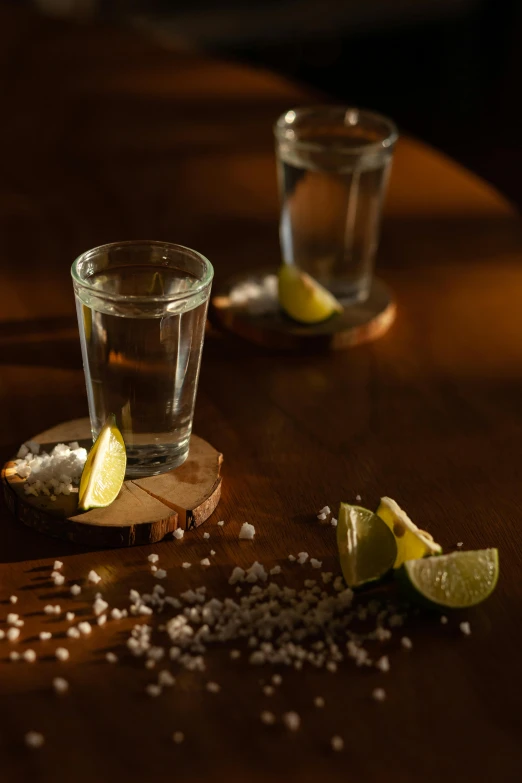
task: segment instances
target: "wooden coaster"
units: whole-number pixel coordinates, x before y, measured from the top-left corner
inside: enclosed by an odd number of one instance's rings
[[[210,312],[212,319],[219,325],[254,343],[266,347],[284,350],[339,350],[377,339],[387,331],[395,319],[396,306],[389,288],[382,280],[374,277],[368,299],[364,302],[352,304],[344,308],[343,312],[322,323],[314,325],[303,325],[293,321],[278,309],[264,314],[249,313],[244,307],[232,304],[230,297],[231,290],[238,284],[248,282],[259,283],[270,272],[265,271],[239,275],[231,279],[212,297]]]
[[[77,513],[78,490],[68,496],[60,495],[53,501],[46,497],[26,495],[23,486],[26,480],[17,476],[13,460],[5,464],[1,474],[3,490],[7,505],[17,519],[40,532],[84,545],[100,547],[117,547],[158,542],[178,527],[188,529],[199,525],[209,517],[217,506],[221,493],[220,470],[223,458],[210,444],[196,435],[192,435],[188,458],[184,464],[172,471],[152,477],[125,481],[118,497],[109,507]],[[63,423],[32,438],[48,453],[57,443],[77,441],[88,450],[92,444],[89,419],[79,419]]]

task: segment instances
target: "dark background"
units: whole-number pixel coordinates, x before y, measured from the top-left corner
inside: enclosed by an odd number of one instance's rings
[[[129,24],[140,27],[166,44],[207,51],[248,63],[269,68],[322,91],[333,100],[379,110],[392,116],[402,129],[443,150],[497,186],[520,207],[522,203],[522,113],[519,108],[522,70],[522,2],[518,0],[31,0],[44,13],[85,18],[99,17],[111,24]]]

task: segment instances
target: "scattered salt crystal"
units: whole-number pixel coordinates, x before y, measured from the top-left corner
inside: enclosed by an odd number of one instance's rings
[[[81,586],[77,584],[73,584],[70,589],[70,593],[74,596],[76,596],[80,594],[81,592]]]
[[[296,557],[290,554],[288,557],[288,560],[291,562],[295,562],[296,558]]]
[[[20,659],[20,655],[19,653],[15,651],[11,651],[9,655],[9,659],[12,661],[17,661]]]
[[[217,525],[220,526],[224,526],[225,522],[224,524],[224,521],[220,520],[222,521],[218,521]]]
[[[20,633],[19,629],[15,627],[10,627],[6,634],[7,639],[12,642],[16,641],[19,637]]]
[[[179,540],[183,538],[184,534],[184,530],[181,528],[176,528],[173,532],[173,536],[177,539]]]
[[[20,619],[16,621],[15,626],[19,628],[23,627],[24,625],[24,621]]]
[[[152,697],[157,697],[161,694],[162,690],[161,686],[152,683],[146,686],[145,690],[148,695]]]
[[[317,519],[321,521],[323,521],[327,518],[327,514],[325,513],[320,513],[317,515]]]
[[[268,577],[265,569],[263,565],[256,561],[255,561],[250,568],[246,571],[246,581],[250,583],[254,583],[258,581],[258,579],[262,581],[266,581]]]
[[[471,635],[471,627],[469,622],[467,621],[463,621],[465,622],[461,622],[459,626],[462,633],[467,636]]]
[[[158,567],[155,565],[151,565],[150,568],[151,572],[154,573],[158,570]]]
[[[388,672],[390,669],[389,659],[388,656],[382,656],[377,662],[376,664],[375,664],[378,669],[383,672]]]
[[[66,632],[66,636],[70,638],[76,638],[76,639],[80,638],[80,632],[77,628],[73,627],[69,627]]]
[[[176,680],[173,676],[169,671],[165,669],[159,672],[158,677],[158,684],[161,686],[170,687],[174,685]]]
[[[335,527],[337,527],[338,522],[337,518],[333,517],[332,517],[330,521],[330,524]]]
[[[183,568],[187,569],[191,567],[191,563],[187,562],[183,562],[182,565]]]
[[[372,697],[375,701],[382,702],[386,699],[386,693],[384,689],[382,688],[375,688],[372,692]]]
[[[311,558],[310,562],[313,568],[318,569],[322,567],[322,561],[320,561],[314,558]]]
[[[206,531],[203,535],[204,540],[205,539],[209,539],[210,538],[210,534],[207,532]]]
[[[461,547],[463,546],[463,542],[458,542],[457,545],[457,547]]]
[[[206,686],[206,690],[209,692],[213,693],[217,693],[221,690],[221,686],[217,683],[213,682],[207,682]]]
[[[299,715],[295,711],[290,711],[286,713],[282,717],[284,725],[291,731],[296,731],[299,729],[301,720]]]
[[[263,688],[263,691],[264,695],[269,696],[273,695],[275,691],[273,687],[269,685],[265,685]]]
[[[356,496],[356,500],[357,502],[361,502],[362,498],[358,493]]]
[[[162,569],[158,569],[154,574],[155,578],[159,579],[163,579],[166,578],[167,574],[166,570]]]
[[[315,707],[320,708],[324,708],[325,704],[325,701],[323,697],[319,696],[314,698],[314,703]]]
[[[93,611],[96,616],[101,615],[109,606],[107,602],[100,598],[97,598],[93,604]]]
[[[210,560],[207,558],[205,558],[200,561],[200,565],[206,567],[210,566]]]
[[[274,714],[271,712],[266,710],[261,712],[260,717],[261,722],[265,724],[266,725],[272,725],[274,724],[276,719]]]
[[[159,555],[157,554],[150,554],[148,557],[148,561],[153,564],[159,561]]]
[[[92,632],[92,628],[89,622],[85,621],[78,623],[78,629],[82,635],[88,635]]]
[[[274,674],[271,679],[272,683],[277,686],[281,685],[282,683],[282,676],[278,674]]]
[[[297,557],[297,562],[302,565],[303,564],[307,561],[309,556],[307,552],[300,552]]]
[[[35,651],[31,649],[26,649],[28,650],[25,650],[22,656],[26,662],[30,662],[31,663],[35,662],[37,656]]]
[[[0,640],[1,640],[5,637],[5,633],[1,628],[0,630]]]
[[[333,588],[338,592],[339,592],[345,588],[343,587],[345,587],[343,578],[341,576],[337,576],[334,581]]]
[[[64,661],[68,660],[69,656],[69,652],[66,648],[60,647],[55,650],[55,654],[56,658],[60,661]]]
[[[328,505],[326,505],[317,513],[327,515],[331,513],[331,509],[330,508]]]
[[[326,665],[326,668],[329,672],[334,673],[337,671],[337,665],[335,661],[328,661]]]
[[[402,637],[401,640],[401,644],[403,648],[408,649],[412,649],[412,642],[410,638],[408,637]]]
[[[233,570],[228,582],[231,585],[237,584],[235,583],[244,581],[245,575],[246,574],[245,570],[237,566]]]
[[[25,734],[25,738],[24,738],[26,746],[32,749],[36,749],[40,748],[44,745],[45,741],[44,737],[40,732],[30,731]]]
[[[65,581],[65,577],[61,574],[57,573],[52,577],[55,586],[59,586],[63,585]]]
[[[344,742],[342,738],[337,735],[332,737],[331,742],[331,746],[334,751],[339,752],[343,750],[344,748]]]
[[[234,649],[230,651],[230,657],[232,660],[236,660],[240,658],[241,656],[241,652],[238,650]]]
[[[105,657],[108,663],[117,663],[118,661],[118,657],[115,653],[108,651],[110,652],[107,652]]]
[[[19,449],[16,456],[21,459],[25,458],[29,451],[28,447],[24,444],[19,448]]]
[[[324,584],[328,584],[332,580],[333,576],[333,572],[322,572],[321,575],[322,580]]]
[[[89,573],[87,578],[89,582],[91,582],[95,584],[97,584],[101,581],[101,577],[93,570],[92,569]]]
[[[211,556],[215,556],[216,552],[213,550],[211,550],[210,553]]]
[[[446,616],[442,615],[440,618],[441,625],[442,624],[447,624],[448,622],[448,618]]]
[[[9,600],[11,604],[16,604],[18,600],[18,597],[15,595],[11,595]]]
[[[14,613],[8,613],[6,620],[7,623],[11,625],[15,625],[19,619],[19,615]]]
[[[105,614],[101,614],[103,615],[98,616],[97,621],[98,626],[103,626],[107,621],[107,615]]]
[[[156,664],[156,663],[154,660],[150,659],[148,659],[145,664],[145,668],[149,670],[155,668]]]
[[[63,562],[58,560],[54,561],[53,570],[58,570],[62,568],[63,566]]]
[[[66,693],[69,689],[69,685],[68,681],[61,677],[57,677],[53,679],[53,688],[57,694],[62,695]]]
[[[239,539],[246,539],[253,540],[255,533],[255,527],[251,524],[245,522],[242,526],[239,533]]]
[[[277,565],[270,570],[270,575],[279,575],[281,572],[281,566]]]
[[[122,613],[120,612],[122,611],[117,608],[113,608],[111,611],[110,615],[112,619],[118,620],[122,618]]]
[[[65,616],[66,620],[66,621],[71,622],[75,619],[75,613],[73,612],[67,612]]]
[[[175,744],[182,744],[185,738],[184,733],[180,731],[177,731],[173,733],[172,737],[173,741]]]

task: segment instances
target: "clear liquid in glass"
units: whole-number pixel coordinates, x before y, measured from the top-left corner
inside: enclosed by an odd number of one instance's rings
[[[175,268],[150,264],[118,266],[94,272],[86,281],[100,292],[83,289],[76,295],[83,357],[93,438],[97,436],[109,414],[114,413],[127,447],[127,476],[155,475],[180,465],[187,458],[206,318],[208,291],[173,302],[143,301],[135,302],[131,299],[109,300],[102,295],[110,293],[125,297],[188,294],[199,281],[188,272]]]
[[[284,261],[295,265],[315,278],[341,300],[346,303],[365,300],[369,292],[378,240],[382,206],[392,155],[391,151],[381,150],[358,156],[346,153],[347,139],[343,138],[343,149],[336,148],[335,143],[321,145],[321,138],[313,137],[314,146],[305,149],[283,140],[279,147],[279,177],[281,200],[280,240]],[[354,146],[361,145],[361,139],[354,139]]]

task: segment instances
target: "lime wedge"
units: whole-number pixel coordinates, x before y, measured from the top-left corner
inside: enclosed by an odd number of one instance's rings
[[[332,294],[309,275],[297,269],[293,264],[283,264],[279,271],[279,303],[283,310],[292,318],[300,323],[313,324],[328,320],[334,313],[343,312],[342,306]]]
[[[338,517],[337,534],[340,562],[345,580],[349,587],[357,587],[381,579],[392,569],[397,553],[397,548],[394,537],[388,526],[374,513],[362,507],[341,503]]]
[[[441,556],[407,561],[397,575],[405,582],[411,596],[436,607],[452,608],[456,609],[472,607],[484,601],[493,591],[497,583],[499,572],[498,550],[494,548],[482,550],[459,552]]]
[[[419,529],[395,501],[387,497],[382,497],[376,513],[386,524],[394,534],[397,546],[397,556],[393,568],[398,568],[406,561],[421,558],[429,555],[441,553],[442,549],[439,544],[435,543],[430,534]]]
[[[79,490],[79,510],[84,511],[93,508],[101,508],[110,505],[118,496],[124,480],[126,465],[126,454],[125,445],[121,434],[115,423],[115,415],[110,415],[90,451],[83,470]]]

